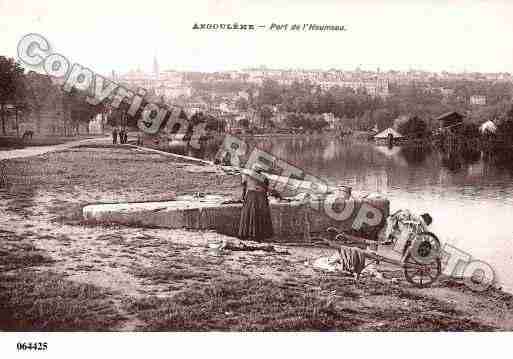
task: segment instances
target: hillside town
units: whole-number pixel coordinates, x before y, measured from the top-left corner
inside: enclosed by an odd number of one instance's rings
[[[111,72],[109,79],[135,92],[140,90],[148,101],[181,107],[185,118],[199,117],[199,121],[208,121],[211,131],[236,134],[294,134],[327,131],[340,136],[365,131],[370,137],[391,127],[400,132],[400,123],[414,118],[421,120],[420,129],[409,126],[411,131],[402,135],[418,138],[426,138],[440,130],[438,117],[451,112],[459,112],[468,126],[464,132],[476,134],[480,126],[491,121],[494,127],[500,127],[505,122],[513,95],[513,76],[508,73],[466,73],[430,72],[414,70],[404,71],[371,71],[358,68],[351,71],[331,70],[306,70],[257,68],[208,73],[161,70],[158,60],[154,57],[152,71],[132,70],[125,73]],[[33,72],[21,75],[24,90],[15,97],[2,99],[2,135],[21,137],[28,131],[36,136],[70,136],[105,133],[113,126],[126,125],[136,131],[137,118],[128,118],[119,110],[113,110],[107,106],[93,108],[81,102],[79,93],[66,94],[59,87],[64,80]],[[9,60],[2,58],[4,64]]]

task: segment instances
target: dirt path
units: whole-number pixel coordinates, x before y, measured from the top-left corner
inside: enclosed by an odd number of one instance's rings
[[[0,151],[0,160],[31,157],[40,155],[45,154],[51,152],[63,150],[84,144],[99,143],[104,143],[110,140],[110,137],[102,137],[104,138],[99,138],[80,140],[68,142],[63,144],[47,146],[34,146],[28,147],[21,149],[10,150],[4,151]]]

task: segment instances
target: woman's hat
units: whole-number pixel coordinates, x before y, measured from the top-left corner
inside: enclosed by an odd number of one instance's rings
[[[425,213],[421,215],[422,220],[423,219],[427,226],[429,226],[433,221],[433,220],[430,214],[429,213]]]

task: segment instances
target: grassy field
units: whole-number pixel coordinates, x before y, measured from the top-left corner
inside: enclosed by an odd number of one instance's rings
[[[513,330],[513,297],[495,289],[482,293],[474,293],[455,281],[443,280],[430,289],[415,289],[403,281],[400,273],[385,270],[383,280],[368,276],[356,283],[352,277],[318,271],[305,262],[330,252],[303,248],[276,246],[290,254],[256,251],[228,251],[222,255],[213,255],[205,245],[210,239],[224,237],[217,233],[93,224],[82,222],[80,211],[85,204],[171,199],[176,194],[202,192],[235,196],[239,194],[239,179],[216,170],[121,146],[92,146],[76,148],[35,157],[2,161],[0,183],[0,330],[53,331],[65,330],[154,331],[231,331],[344,330],[367,331],[416,330],[420,331],[491,330]]]

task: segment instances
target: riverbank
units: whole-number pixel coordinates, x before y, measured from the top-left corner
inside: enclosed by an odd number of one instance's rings
[[[79,136],[68,137],[58,136],[53,136],[41,137],[35,136],[31,139],[24,140],[20,137],[12,136],[0,136],[0,151],[7,151],[15,149],[22,149],[30,147],[53,146],[82,140],[102,137],[106,137],[106,135],[81,135]]]
[[[296,133],[298,134],[290,133],[276,133],[254,134],[245,134],[235,135],[236,137],[243,138],[294,138],[317,137],[337,137],[338,135],[334,132],[313,132],[311,133]]]
[[[213,166],[190,163],[176,157],[143,151],[127,146],[83,146],[37,156],[2,161],[0,206],[0,330],[317,330],[389,331],[394,330],[444,331],[467,330],[513,330],[513,297],[495,289],[480,293],[470,291],[460,283],[444,279],[429,289],[416,289],[407,284],[399,271],[383,267],[384,280],[368,276],[356,284],[352,277],[320,271],[305,263],[313,259],[330,253],[325,250],[277,245],[278,252],[250,251],[227,251],[223,256],[214,256],[205,246],[209,240],[226,238],[216,233],[109,225],[102,226],[85,223],[81,217],[81,208],[86,204],[170,200],[176,195],[200,192],[236,196],[240,193],[239,178],[217,171]]]

